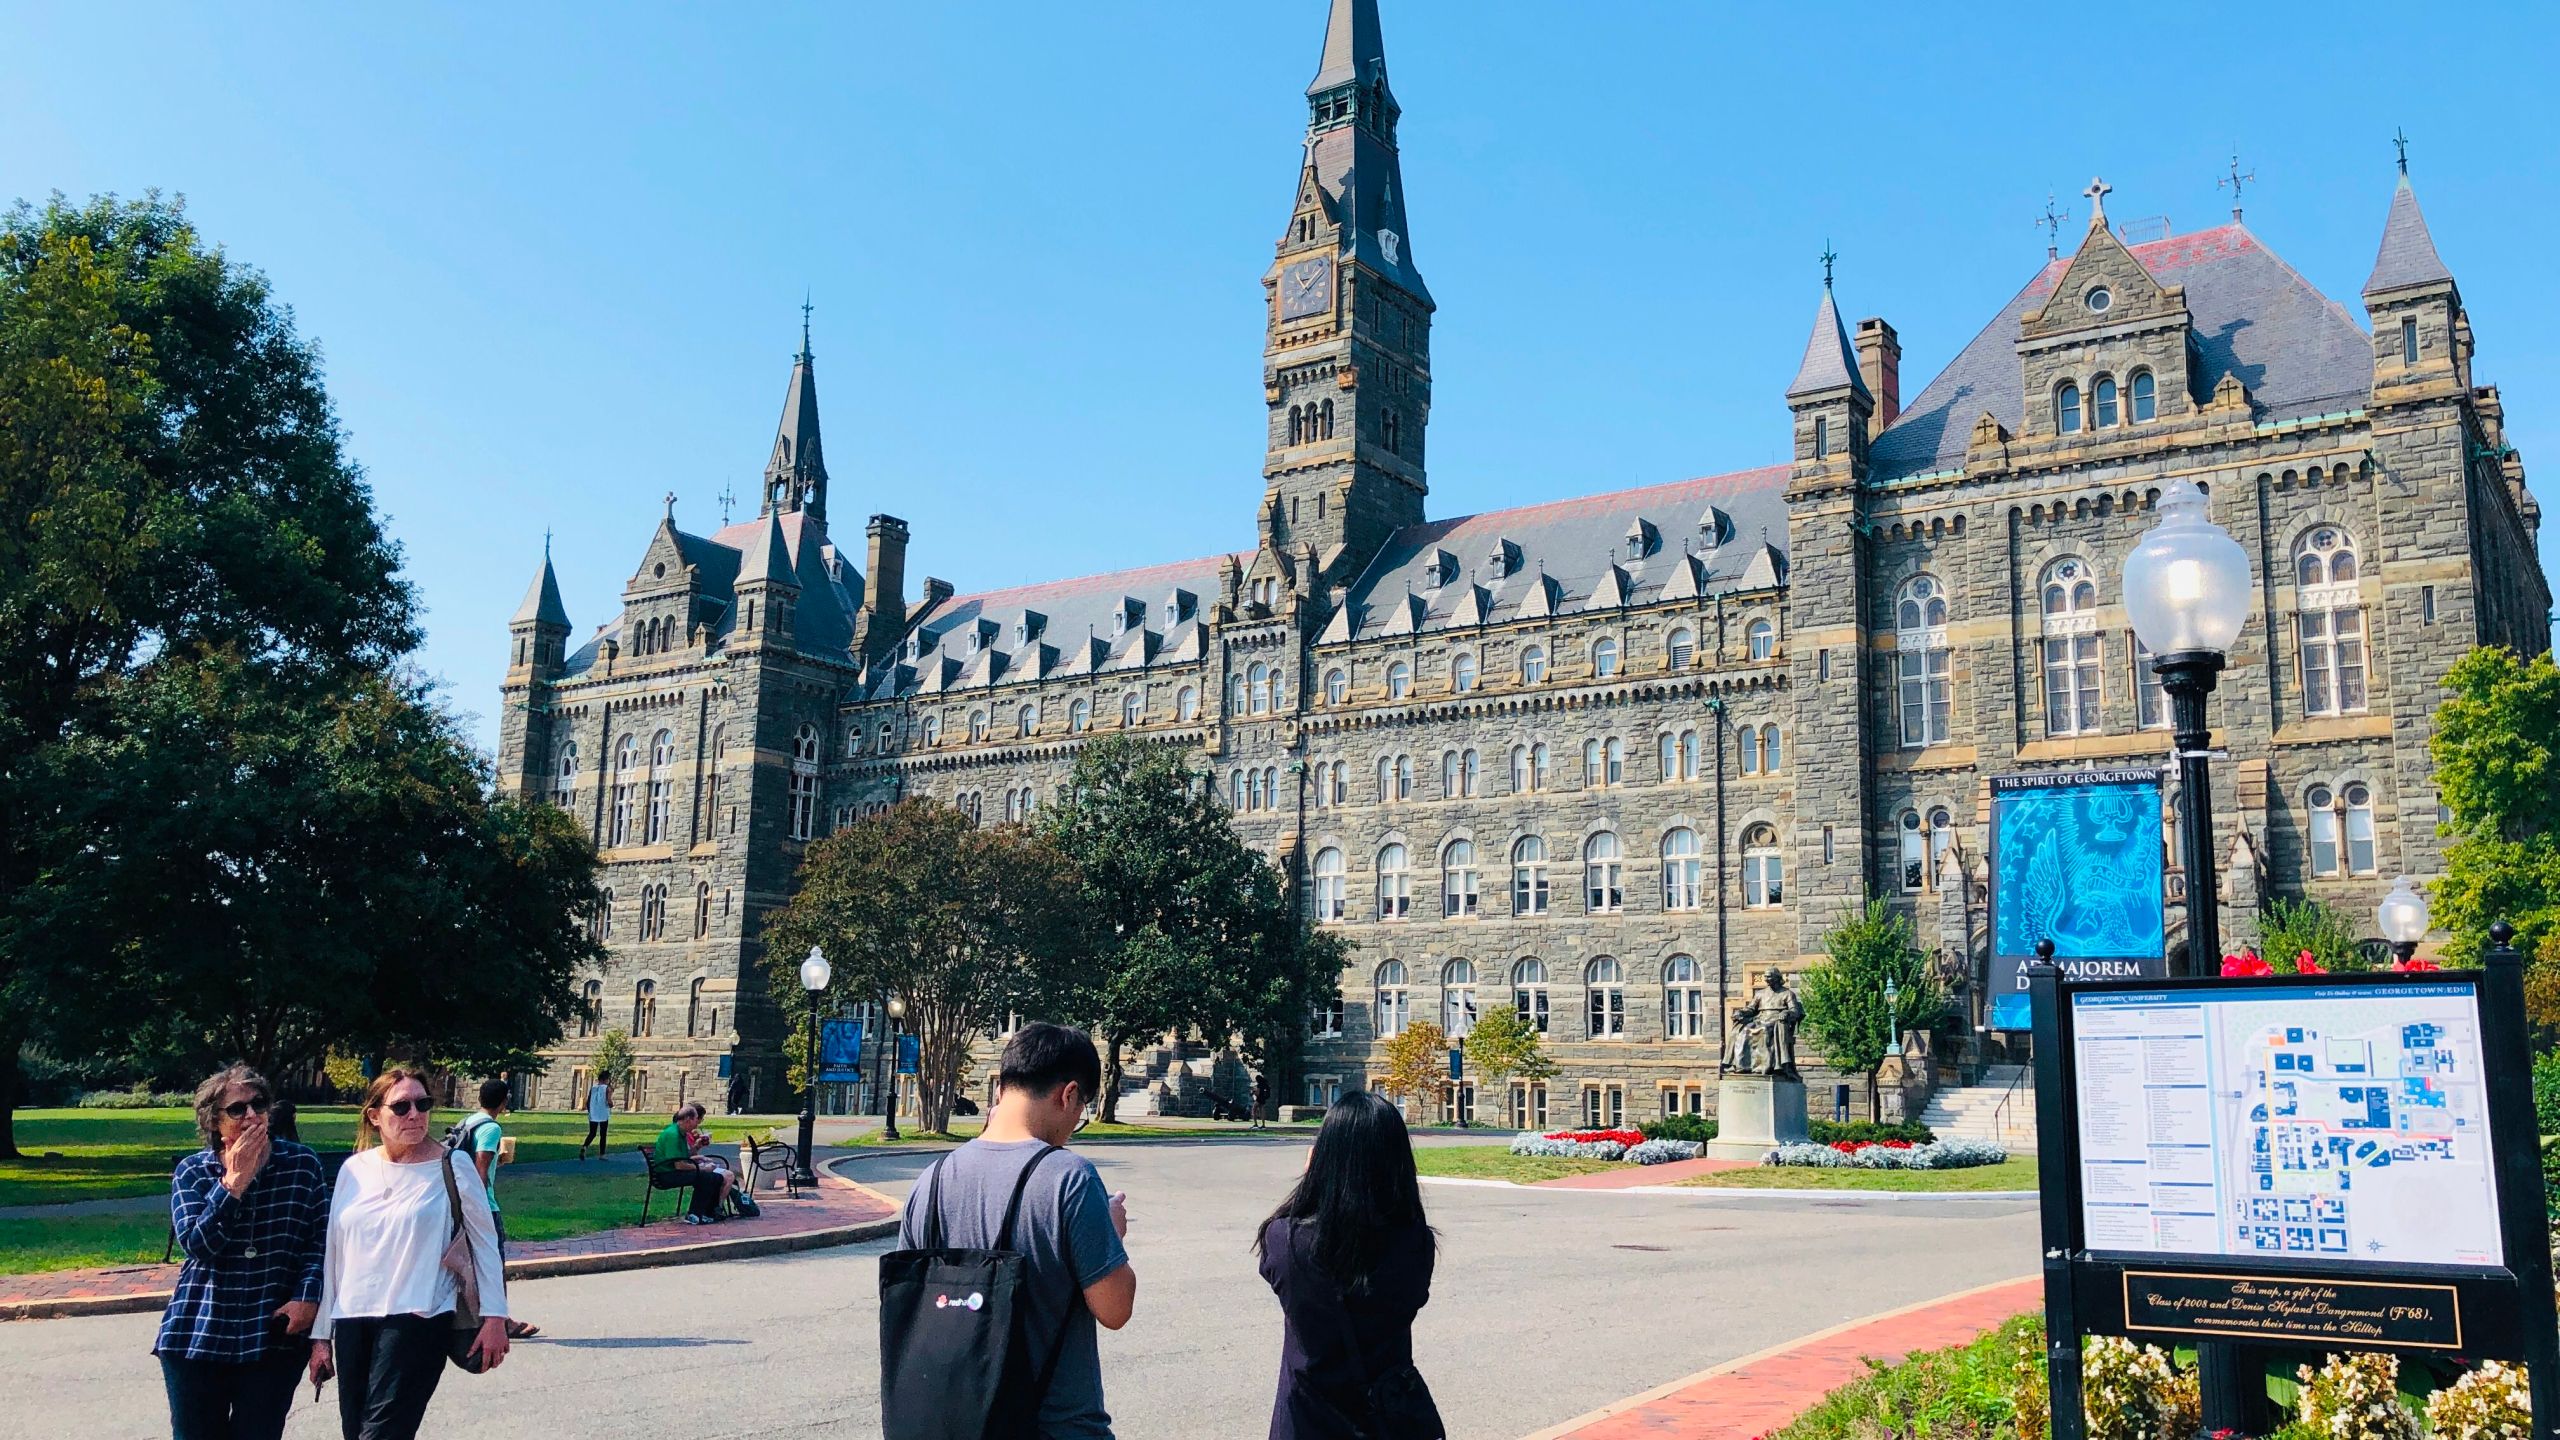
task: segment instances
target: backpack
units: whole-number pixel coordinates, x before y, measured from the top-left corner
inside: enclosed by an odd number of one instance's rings
[[[1028,1256],[1012,1248],[1015,1221],[1030,1177],[1060,1147],[1048,1146],[1022,1167],[992,1249],[948,1248],[938,1204],[940,1161],[915,1187],[925,1214],[924,1247],[884,1254],[879,1271],[883,1425],[885,1440],[1018,1440],[1036,1433],[1037,1417],[1067,1343],[1063,1331],[1035,1374],[1031,1362],[1035,1339],[1024,1333],[1025,1311],[1019,1300],[1028,1279]]]
[[[481,1117],[475,1114],[457,1121],[447,1129],[441,1140],[443,1147],[450,1152],[469,1154],[473,1136],[482,1125],[496,1124],[494,1120]]]

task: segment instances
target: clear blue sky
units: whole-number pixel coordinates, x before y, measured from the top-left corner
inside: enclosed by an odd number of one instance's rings
[[[19,6],[0,9],[0,197],[177,191],[206,235],[265,270],[327,356],[330,385],[426,607],[425,663],[488,742],[509,616],[536,567],[546,526],[580,634],[609,615],[670,489],[687,529],[712,529],[724,485],[754,495],[808,289],[839,532],[884,509],[913,522],[910,569],[974,589],[1195,556],[1250,544],[1262,441],[1260,280],[1289,205],[1325,0],[655,7]],[[2216,178],[2240,148],[2252,230],[2352,312],[2387,210],[2394,126],[2412,136],[2412,175],[2478,329],[2478,376],[2504,387],[2513,437],[2560,508],[2560,299],[2548,258],[2560,219],[2559,6],[2463,7],[2456,25],[2412,5],[1910,7],[1824,12],[1663,3],[1384,0],[1416,259],[1438,298],[1430,505],[1439,517],[1767,463],[1784,454],[1783,389],[1802,350],[1826,236],[1838,251],[1843,306],[1896,324],[1912,394],[2038,266],[2046,192],[2080,218],[2093,172],[2115,184],[2109,213],[2199,229],[2228,217]]]

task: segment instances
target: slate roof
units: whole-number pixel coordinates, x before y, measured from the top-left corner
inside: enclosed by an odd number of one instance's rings
[[[1799,370],[1784,395],[1789,399],[1845,386],[1862,395],[1867,393],[1849,337],[1839,315],[1831,287],[1826,283]]]
[[[2369,340],[2359,321],[2236,223],[2131,247],[2131,252],[2161,283],[2183,285],[2193,325],[2195,394],[2208,397],[2226,373],[2241,379],[2261,419],[2283,419],[2361,407],[2370,401],[2372,361]],[[1987,410],[2014,433],[2023,427],[2023,378],[2015,345],[2022,315],[2049,295],[2072,258],[2052,259],[1905,409],[1897,423],[1877,437],[1871,450],[1870,478],[1884,481],[1961,466],[1975,419]]]
[[[555,573],[547,548],[542,567],[512,619],[510,625],[533,623],[567,627],[570,623],[560,593]]]
[[[1204,616],[1218,603],[1223,566],[1242,563],[1246,556],[1214,556],[1071,579],[954,596],[926,614],[903,635],[894,663],[876,680],[873,696],[929,694],[1061,676],[1137,669],[1153,663],[1197,660],[1205,654]]]
[[[1372,62],[1383,63],[1383,47],[1377,0],[1332,0],[1319,70],[1309,87],[1310,94],[1354,81],[1364,74]]]
[[[1332,642],[1644,603],[1775,584],[1786,573],[1788,468],[1776,466],[1408,526],[1390,537],[1321,639]]]
[[[801,592],[794,609],[794,649],[809,655],[851,663],[852,623],[862,592],[862,577],[827,536],[822,524],[798,511],[727,526],[708,537],[675,530],[675,541],[682,559],[695,570],[696,618],[713,625],[713,649],[722,646],[736,625],[735,586],[748,567],[748,553],[779,540],[779,553],[757,555],[761,562],[786,566]],[[619,610],[564,662],[563,679],[578,679],[593,668],[602,640],[619,632],[624,620]]]
[[[2382,291],[2416,285],[2450,282],[2452,275],[2439,256],[2408,177],[2403,172],[2396,185],[2374,267],[2361,292],[2369,296]]]

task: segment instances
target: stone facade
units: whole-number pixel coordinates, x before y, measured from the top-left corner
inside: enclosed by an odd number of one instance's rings
[[[1483,1121],[1613,1121],[1712,1105],[1725,1013],[1763,968],[1802,969],[1839,913],[1872,892],[1904,905],[1979,1006],[1988,776],[2018,769],[2167,759],[2166,709],[2139,658],[2114,577],[2171,477],[2193,479],[2253,556],[2261,591],[2213,702],[2226,931],[2246,937],[2263,897],[2308,894],[2364,914],[2395,875],[2441,868],[2426,741],[2444,669],[2475,643],[2544,649],[2550,594],[2533,549],[2539,518],[2493,388],[2473,381],[2469,321],[2402,177],[2359,325],[2237,224],[2132,246],[2107,226],[2099,185],[2079,250],[2049,262],[1932,385],[1902,404],[1897,336],[1881,318],[1845,326],[1826,278],[1802,364],[1783,396],[1795,439],[1791,464],[1445,521],[1425,515],[1432,300],[1415,267],[1374,0],[1335,0],[1292,204],[1265,278],[1267,453],[1253,549],[1170,565],[964,596],[936,579],[905,597],[905,522],[872,516],[862,571],[827,540],[812,361],[803,342],[757,521],[694,538],[662,522],[616,616],[574,654],[547,564],[515,627],[500,770],[521,791],[563,793],[606,849],[614,957],[595,983],[605,1024],[633,1022],[647,981],[662,1005],[641,1047],[655,1104],[718,1091],[724,1066],[768,1102],[781,1094],[775,1012],[759,993],[757,918],[784,898],[804,838],[905,798],[929,795],[1001,824],[1027,818],[1093,731],[1127,729],[1195,749],[1248,840],[1291,871],[1313,915],[1357,941],[1339,1012],[1321,1015],[1279,1102],[1316,1101],[1371,1074],[1382,1028],[1512,1002],[1544,1014],[1560,1070],[1538,1112],[1477,1096]],[[564,1044],[540,1098],[558,1104],[592,1040]],[[668,755],[663,835],[648,820],[657,754]],[[644,939],[643,892],[667,908]]]

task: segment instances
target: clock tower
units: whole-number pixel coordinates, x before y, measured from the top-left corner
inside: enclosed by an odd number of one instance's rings
[[[1269,426],[1256,579],[1275,569],[1282,588],[1307,594],[1354,577],[1392,531],[1424,519],[1425,437],[1430,398],[1429,329],[1434,305],[1414,263],[1396,144],[1399,109],[1388,85],[1376,0],[1332,0],[1319,72],[1307,91],[1310,114],[1296,197],[1264,281],[1268,308],[1264,384]],[[1316,575],[1298,573],[1311,554]]]

